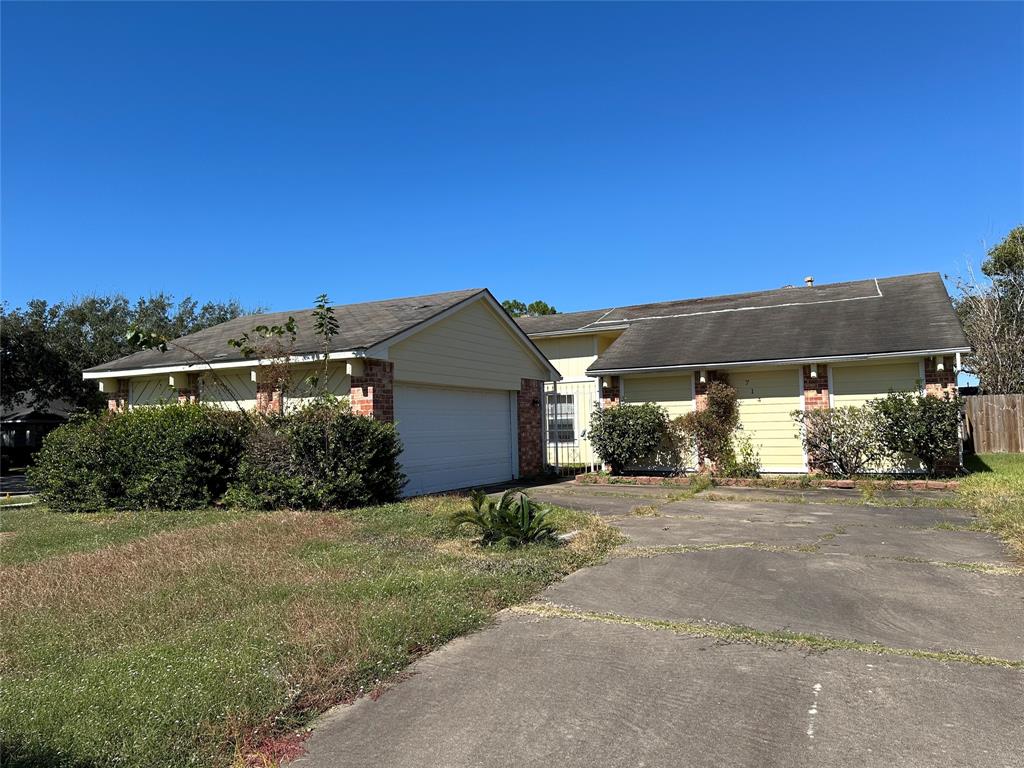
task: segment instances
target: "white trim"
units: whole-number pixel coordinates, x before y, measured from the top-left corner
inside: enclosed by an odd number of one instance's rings
[[[482,290],[462,300],[442,311],[411,327],[368,348],[365,353],[368,357],[386,359],[390,347],[443,320],[477,301],[484,300],[501,319],[521,344],[532,354],[539,359],[553,381],[561,380],[561,375],[529,336],[525,333],[487,289]]]
[[[82,375],[85,380],[138,377],[192,371],[197,369],[208,370],[220,370],[252,367],[273,364],[273,360],[244,359],[246,360],[207,363],[197,361],[192,363],[131,369],[94,371],[85,371]],[[318,361],[324,359],[320,353],[309,353],[289,357],[286,362],[291,365]],[[363,350],[349,350],[340,352],[332,352],[327,355],[328,360],[352,359],[365,357]]]
[[[594,328],[589,325],[566,330],[542,332],[528,333],[529,338],[543,338],[567,336],[590,335],[595,335],[616,330],[625,330],[630,327],[628,323],[614,326],[609,325],[599,328]]]
[[[691,371],[690,373],[691,387],[690,389],[691,393],[692,412],[696,412],[697,408],[696,403],[696,374]]]
[[[970,352],[968,347],[939,350],[920,350],[886,353],[868,353],[848,355],[801,358],[755,360],[730,362],[706,362],[702,363],[613,369],[587,370],[590,376],[631,374],[645,372],[680,370],[691,370],[723,368],[747,367],[755,365],[778,366],[800,365],[814,362],[821,363],[913,357],[931,354],[951,354],[957,352]]]
[[[800,400],[800,411],[806,410],[805,399],[805,384],[803,376],[803,366],[797,366],[798,382],[798,389]],[[804,466],[804,472],[809,472],[809,458],[801,435],[800,440]],[[803,427],[800,428],[802,433]]]
[[[827,373],[829,397],[829,407],[830,409],[834,408],[834,397],[833,372],[833,365],[827,365]]]
[[[927,393],[925,360],[922,358],[919,362],[920,386],[919,394],[923,396]]]

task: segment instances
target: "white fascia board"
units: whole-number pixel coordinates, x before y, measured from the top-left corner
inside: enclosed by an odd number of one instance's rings
[[[798,365],[813,363],[831,363],[889,359],[969,352],[969,347],[921,350],[886,353],[870,353],[850,355],[781,359],[754,360],[729,362],[709,362],[696,364],[642,367],[619,369],[602,369],[588,370],[587,374],[592,377],[599,377],[605,375],[625,375],[638,373],[746,367],[756,365],[775,366]]]
[[[612,331],[625,330],[629,328],[629,324],[619,324],[615,325],[605,325],[600,327],[588,326],[569,330],[532,333],[527,335],[532,339],[586,335],[596,335]]]
[[[132,369],[125,369],[101,371],[87,371],[82,374],[84,380],[127,378],[208,370],[226,370],[256,367],[273,364],[272,360],[251,359],[247,360],[208,363],[197,361],[193,363]],[[341,360],[366,357],[364,349],[328,353],[327,360]],[[323,356],[319,352],[292,356],[287,360],[288,364],[308,363],[323,360]]]
[[[370,358],[388,359],[388,351],[390,347],[443,320],[477,301],[483,301],[491,307],[528,351],[540,360],[549,373],[549,381],[561,380],[560,374],[531,339],[514,321],[486,288],[437,314],[367,349],[365,355]]]

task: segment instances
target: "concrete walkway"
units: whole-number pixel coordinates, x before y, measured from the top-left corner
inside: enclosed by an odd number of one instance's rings
[[[604,565],[577,572],[546,591],[538,601],[504,613],[494,627],[452,643],[416,664],[410,677],[379,698],[335,709],[320,722],[296,766],[704,766],[1021,766],[1024,744],[1024,572],[994,537],[970,530],[971,516],[949,507],[877,507],[858,504],[859,497],[730,494],[728,498],[680,498],[680,492],[656,488],[585,488],[566,484],[532,490],[538,500],[597,512],[630,539]]]

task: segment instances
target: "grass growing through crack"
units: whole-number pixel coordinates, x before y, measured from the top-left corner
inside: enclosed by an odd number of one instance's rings
[[[564,510],[552,512],[559,529],[582,532],[567,546],[531,546],[516,550],[480,550],[464,531],[452,531],[447,517],[467,501],[450,495],[334,514],[283,512],[245,515],[219,511],[81,518],[44,512],[4,517],[5,530],[0,611],[4,618],[0,689],[0,762],[6,766],[201,766],[230,764],[233,755],[251,753],[265,738],[291,730],[328,706],[384,684],[412,660],[456,636],[483,626],[496,611],[525,599],[564,574],[600,560],[618,540],[618,534],[592,515]]]
[[[711,638],[725,642],[745,643],[775,647],[794,647],[816,651],[846,650],[950,662],[966,663],[1014,669],[1024,669],[1024,661],[1004,659],[955,650],[937,651],[891,647],[879,644],[833,638],[821,635],[783,631],[763,631],[744,626],[693,620],[675,621],[628,617],[617,614],[582,611],[564,608],[547,603],[534,602],[513,608],[514,612],[540,616],[592,621],[668,631],[691,636]]]

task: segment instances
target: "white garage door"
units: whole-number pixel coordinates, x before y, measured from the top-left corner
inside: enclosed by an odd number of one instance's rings
[[[513,442],[510,397],[508,391],[444,388],[396,383],[394,397],[397,427],[404,446],[400,460],[408,481],[403,493],[410,495],[510,481],[513,477]]]

